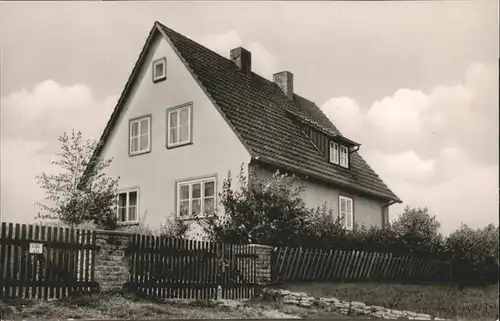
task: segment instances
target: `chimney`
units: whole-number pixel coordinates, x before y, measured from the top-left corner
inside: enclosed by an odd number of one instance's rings
[[[251,53],[245,49],[241,47],[237,47],[239,48],[232,49],[230,52],[230,58],[238,67],[243,73],[249,73],[251,70]]]
[[[294,96],[293,87],[293,75],[291,72],[285,71],[281,71],[283,72],[275,73],[273,76],[274,81],[278,86],[289,98],[293,100],[293,94]]]

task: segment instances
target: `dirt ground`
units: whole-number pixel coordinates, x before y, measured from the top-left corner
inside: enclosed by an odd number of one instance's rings
[[[255,299],[232,306],[223,306],[213,302],[169,303],[154,302],[136,297],[126,297],[119,295],[108,295],[106,296],[96,296],[48,301],[10,300],[6,300],[0,304],[0,315],[3,320],[33,320],[104,319],[232,319],[307,318],[341,316],[341,314],[313,308],[303,308]]]

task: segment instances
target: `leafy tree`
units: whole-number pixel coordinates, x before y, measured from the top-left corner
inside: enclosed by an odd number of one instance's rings
[[[412,252],[427,253],[433,253],[438,252],[442,242],[442,236],[439,232],[440,224],[437,220],[435,215],[433,216],[430,214],[427,207],[419,208],[421,207],[413,208],[406,206],[403,212],[392,224],[391,228],[394,230],[396,238],[402,243],[402,245]]]
[[[479,280],[483,282],[498,282],[499,249],[499,228],[490,223],[488,226],[477,229],[472,229],[465,225],[463,225],[458,229],[451,233],[446,239],[446,248],[449,258],[453,263],[453,275],[455,282],[466,283]]]
[[[65,132],[58,140],[61,144],[61,152],[56,155],[58,159],[50,162],[59,167],[59,171],[55,174],[44,173],[36,178],[37,182],[41,188],[45,190],[47,204],[36,202],[40,209],[37,218],[58,220],[73,227],[85,223],[91,222],[101,228],[112,229],[117,227],[115,211],[117,198],[118,179],[112,179],[103,172],[111,163],[111,159],[106,160],[92,157],[97,145],[96,141],[84,140],[80,131],[72,130],[71,136]]]
[[[240,184],[239,190],[233,190],[231,172],[224,181],[222,191],[220,195],[220,202],[224,209],[224,213],[212,213],[200,223],[205,233],[210,239],[228,242],[247,243],[255,243],[271,245],[290,245],[297,244],[304,235],[309,212],[300,196],[304,186],[294,186],[297,178],[276,172],[270,179],[258,179],[253,171],[250,171],[248,179],[243,173],[242,168],[237,178]]]

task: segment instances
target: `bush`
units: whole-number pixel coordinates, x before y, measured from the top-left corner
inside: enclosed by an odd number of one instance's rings
[[[453,281],[463,284],[478,283],[485,283],[498,282],[499,248],[499,228],[491,224],[481,229],[472,229],[464,225],[460,228],[449,235],[445,240],[446,251],[452,263],[452,275]]]
[[[142,215],[138,225],[127,229],[131,232],[139,234],[143,234],[157,236],[162,236],[172,238],[185,238],[189,228],[188,224],[184,221],[179,219],[175,215],[171,214],[165,218],[165,222],[155,229],[145,224],[146,215]]]
[[[351,232],[345,230],[340,219],[333,210],[324,205],[315,209],[308,209],[300,196],[304,189],[295,177],[277,172],[269,179],[258,179],[251,170],[248,180],[241,170],[238,177],[241,187],[237,190],[233,190],[231,172],[224,181],[220,201],[224,211],[220,213],[213,213],[203,220],[199,221],[209,239],[229,243],[254,243],[278,246],[325,248],[390,253],[394,255],[418,255],[452,262],[454,282],[466,277],[469,281],[479,283],[498,282],[498,256],[499,246],[498,227],[490,225],[482,229],[474,230],[463,227],[445,238],[439,231],[440,224],[435,215],[431,215],[427,208],[414,208],[406,207],[401,215],[388,226],[382,227],[355,226]]]
[[[437,220],[435,215],[432,217],[427,208],[411,208],[407,206],[399,217],[391,225],[392,230],[395,232],[395,236],[399,243],[411,253],[430,255],[435,256],[442,252],[442,236],[438,231],[440,224]]]
[[[210,239],[231,243],[255,243],[280,246],[285,245],[297,245],[304,234],[307,220],[309,216],[308,210],[300,197],[303,187],[294,187],[297,178],[276,172],[271,179],[258,180],[252,170],[249,174],[249,179],[245,176],[242,169],[237,177],[241,188],[237,191],[232,190],[232,180],[230,172],[223,183],[223,188],[220,194],[221,203],[224,209],[224,213],[212,213],[204,220],[200,221],[201,226]]]

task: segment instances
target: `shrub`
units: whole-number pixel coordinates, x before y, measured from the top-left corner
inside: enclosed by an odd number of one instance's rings
[[[232,190],[231,172],[224,181],[222,191],[220,195],[220,202],[224,209],[224,213],[215,212],[200,222],[201,226],[210,239],[233,243],[256,243],[280,246],[293,244],[294,245],[300,244],[300,239],[304,234],[309,212],[300,196],[303,186],[294,187],[297,178],[276,172],[270,179],[257,179],[252,170],[246,178],[242,169],[237,177],[240,184],[239,190]]]
[[[447,253],[452,263],[452,276],[455,282],[463,284],[472,283],[485,283],[498,282],[499,248],[499,228],[492,224],[480,229],[472,229],[465,225],[452,233],[446,238],[445,244]]]
[[[209,239],[229,243],[255,243],[279,246],[323,248],[391,253],[395,255],[418,255],[452,262],[455,281],[465,276],[477,283],[498,282],[498,227],[490,225],[482,229],[474,230],[463,227],[445,238],[439,231],[440,224],[427,208],[414,208],[406,207],[401,215],[388,226],[382,227],[355,226],[351,232],[345,230],[339,217],[326,204],[314,209],[307,208],[300,195],[304,190],[295,177],[276,172],[270,179],[258,179],[251,170],[248,180],[241,170],[237,178],[240,184],[239,190],[233,190],[231,174],[224,180],[220,200],[223,209],[221,213],[213,213],[203,220],[199,221]]]
[[[440,247],[442,247],[442,239],[441,235],[438,231],[440,224],[437,220],[435,215],[432,217],[427,208],[411,208],[407,206],[399,217],[391,225],[392,230],[395,232],[395,236],[398,241],[402,243],[401,245],[407,249],[411,253],[434,255],[440,252]]]
[[[128,231],[139,234],[143,234],[157,236],[162,236],[172,238],[185,238],[187,233],[189,229],[189,225],[185,221],[178,219],[176,215],[171,214],[171,215],[166,217],[164,222],[157,228],[152,228],[148,225],[145,224],[145,222],[147,215],[142,215],[138,225],[132,227],[128,229]]]

